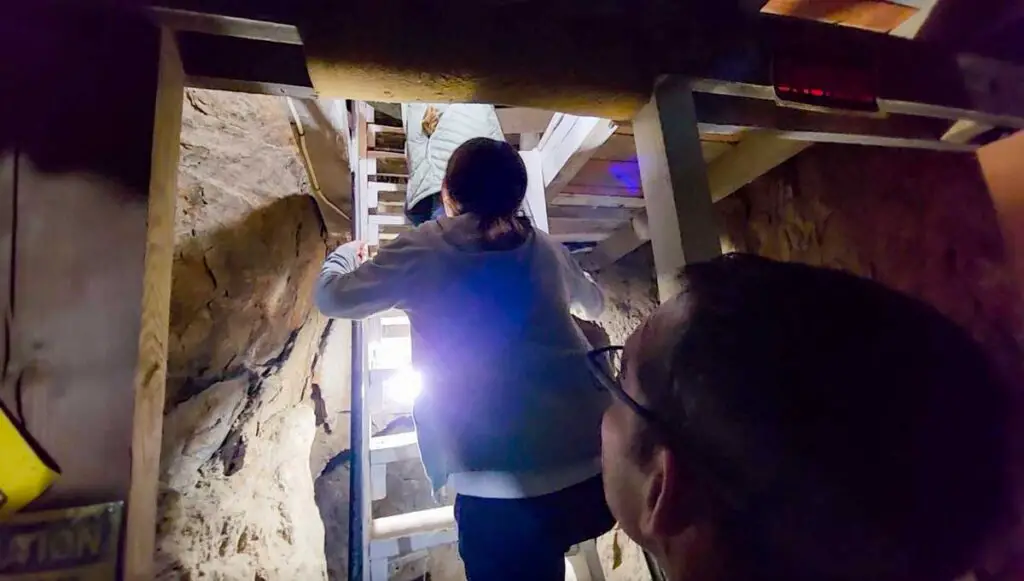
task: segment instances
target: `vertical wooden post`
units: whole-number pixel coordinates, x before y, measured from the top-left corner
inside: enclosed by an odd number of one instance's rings
[[[537,150],[519,151],[527,170],[528,182],[526,196],[524,204],[535,227],[545,232],[549,232],[549,225],[543,173],[541,153]]]
[[[678,274],[686,264],[711,259],[721,254],[721,243],[703,156],[692,94],[685,78],[669,76],[662,79],[658,84],[650,102],[642,109],[633,122],[637,153],[652,245],[660,300],[664,302],[679,292]]]
[[[135,373],[135,392],[131,455],[131,485],[128,498],[124,562],[124,579],[131,581],[151,580],[157,517],[157,498],[167,365],[171,277],[174,249],[174,232],[184,79],[184,74],[173,34],[167,30],[161,30],[159,68],[155,104],[149,189],[144,279],[138,361]]]

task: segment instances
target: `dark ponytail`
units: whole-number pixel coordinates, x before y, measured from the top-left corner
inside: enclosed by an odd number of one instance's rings
[[[513,248],[524,242],[531,230],[530,222],[517,215],[525,197],[527,185],[527,173],[525,165],[516,150],[506,142],[479,137],[465,142],[454,151],[449,161],[445,177],[445,184],[448,194],[458,213],[469,213],[478,217],[482,247],[489,249],[499,250]]]

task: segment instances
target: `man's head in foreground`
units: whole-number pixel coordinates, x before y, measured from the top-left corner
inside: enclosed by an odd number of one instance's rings
[[[610,507],[627,534],[653,553],[673,581],[722,579],[950,581],[974,565],[981,545],[1011,512],[1004,463],[1006,417],[1008,405],[979,348],[961,330],[929,306],[868,281],[840,272],[738,254],[685,268],[683,293],[659,308],[628,340],[621,358],[618,399],[605,415],[602,432],[606,492]]]

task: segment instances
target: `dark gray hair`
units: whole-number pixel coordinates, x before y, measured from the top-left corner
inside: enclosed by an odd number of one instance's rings
[[[754,577],[797,580],[848,579],[948,581],[976,566],[980,546],[1013,512],[1007,472],[1010,398],[992,372],[980,348],[961,328],[922,302],[844,272],[741,255],[732,255],[685,267],[683,293],[663,307],[660,324],[642,327],[637,371],[644,400],[665,419],[681,426],[688,448],[702,452],[693,458],[681,453],[684,463],[710,463],[708,490],[728,491],[742,502],[718,507],[723,541],[735,558],[752,565]],[[638,452],[643,455],[664,442],[647,432]],[[642,350],[653,342],[661,347],[657,353]]]

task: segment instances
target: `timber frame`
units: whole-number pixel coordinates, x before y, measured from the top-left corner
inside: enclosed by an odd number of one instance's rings
[[[138,255],[118,266],[118,280],[134,306],[127,325],[110,324],[120,344],[129,339],[119,355],[133,362],[134,380],[119,378],[118,389],[135,394],[129,421],[130,478],[105,490],[64,490],[56,502],[128,499],[124,579],[153,579],[157,484],[167,356],[170,280],[182,92],[185,85],[304,98],[349,98],[385,101],[440,100],[489,102],[562,111],[586,144],[600,140],[606,128],[582,119],[589,116],[633,122],[645,195],[646,216],[630,222],[632,232],[653,242],[660,297],[665,300],[677,292],[673,276],[684,264],[721,253],[712,202],[719,191],[714,168],[706,169],[699,155],[699,133],[736,128],[758,129],[792,142],[825,141],[972,151],[980,127],[1024,129],[1024,68],[974,56],[950,54],[934,47],[860,31],[751,13],[735,7],[700,8],[681,3],[664,15],[654,9],[637,11],[635,26],[621,26],[629,7],[602,13],[568,1],[545,9],[542,20],[517,14],[521,2],[465,12],[455,20],[439,18],[453,8],[447,3],[421,3],[408,11],[396,0],[362,3],[342,11],[333,3],[305,2],[300,10],[262,2],[232,3],[225,0],[158,0],[147,23],[131,18],[116,21],[126,35],[137,38],[157,80],[155,89],[140,81],[132,95],[146,100],[152,126],[132,142],[150,153],[130,168],[129,190],[145,194],[145,209],[133,204],[109,209],[127,224],[118,242]],[[780,54],[801,55],[811,51],[821,59],[853,60],[874,70],[880,115],[850,116],[780,106],[772,81],[772,60]],[[7,317],[15,323],[2,336],[12,358],[4,364],[5,384],[40,365],[23,347],[32,331],[20,317],[13,260],[5,272]],[[394,27],[398,34],[429,34],[438,40],[421,60],[411,60],[401,44],[378,43],[366,30],[365,22],[382,22],[401,14]],[[361,572],[366,499],[353,499],[353,563]],[[3,248],[14,257],[22,241],[13,227],[21,206],[5,201]],[[110,176],[105,159],[85,160],[84,171]],[[2,136],[6,152],[32,137],[17,132]],[[127,134],[141,117],[136,115],[125,123],[110,122],[111,131]],[[614,30],[600,46],[579,41],[600,34]],[[580,149],[557,158],[569,169]],[[444,71],[461,70],[461,80],[453,84]],[[46,76],[61,77],[60,70],[44,70]],[[520,52],[527,36],[537,41]],[[40,174],[67,170],[43,167]],[[11,163],[0,158],[0,170]],[[461,26],[468,34],[453,34]]]

